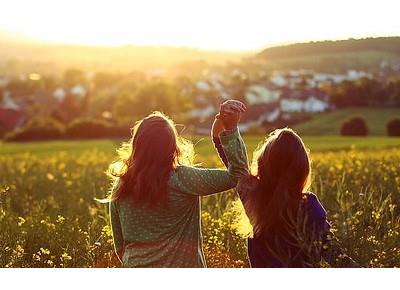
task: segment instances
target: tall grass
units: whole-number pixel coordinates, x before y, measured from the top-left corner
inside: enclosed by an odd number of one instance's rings
[[[58,150],[49,154],[39,153],[29,153],[22,150],[0,155],[0,267],[109,267],[120,266],[112,251],[112,239],[108,221],[107,207],[95,202],[94,197],[104,197],[109,185],[104,172],[114,155],[112,151],[80,147],[79,150]],[[364,267],[400,267],[400,213],[399,209],[400,195],[400,149],[390,148],[388,149],[373,149],[312,152],[313,172],[314,177],[312,191],[316,193],[326,208],[336,236],[347,253]],[[202,199],[202,215],[204,246],[208,267],[247,267],[246,240],[235,231],[236,216],[232,203],[236,198],[234,191],[224,193]],[[210,150],[201,149],[203,165],[210,166],[221,165],[210,146]]]

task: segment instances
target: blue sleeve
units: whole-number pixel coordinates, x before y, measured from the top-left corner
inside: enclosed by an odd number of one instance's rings
[[[317,197],[314,193],[309,193],[307,197],[307,203],[308,213],[310,217],[310,219],[317,228],[319,231],[324,232],[329,231],[330,227],[329,223],[327,223],[327,213],[325,209]]]
[[[348,256],[342,252],[343,251],[331,230],[331,226],[327,219],[327,213],[325,209],[318,199],[316,195],[310,192],[307,198],[308,209],[308,213],[311,219],[311,220],[317,231],[322,243],[322,250],[321,254],[322,258],[326,261],[331,265],[335,267],[358,267],[358,264]]]

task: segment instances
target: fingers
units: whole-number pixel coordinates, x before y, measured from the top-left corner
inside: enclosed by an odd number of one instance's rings
[[[230,113],[237,112],[241,112],[241,113],[245,112],[247,108],[246,107],[242,102],[235,100],[227,100],[221,105],[220,106],[220,112],[226,112]]]

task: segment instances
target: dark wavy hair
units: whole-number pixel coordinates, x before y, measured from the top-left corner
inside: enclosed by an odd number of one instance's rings
[[[193,146],[191,142],[178,135],[174,122],[168,117],[160,112],[154,112],[143,119],[137,122],[132,130],[132,137],[129,143],[123,143],[121,147],[117,151],[120,158],[110,165],[107,173],[114,180],[108,201],[113,200],[118,201],[125,198],[129,199],[136,205],[146,205],[151,207],[160,206],[164,206],[167,204],[168,190],[168,182],[172,172],[178,165],[185,164],[191,164],[193,156]]]
[[[280,231],[284,231],[288,221],[291,217],[287,215],[296,215],[299,203],[310,186],[311,180],[311,164],[307,150],[301,138],[292,130],[288,128],[274,130],[266,140],[254,153],[253,158],[253,174],[258,180],[257,185],[251,193],[251,197],[245,201],[244,206],[246,213],[253,228],[253,236],[259,235],[264,231],[271,228]]]

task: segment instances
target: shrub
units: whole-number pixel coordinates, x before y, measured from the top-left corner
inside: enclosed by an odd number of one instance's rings
[[[26,124],[26,126],[17,129],[5,135],[4,138],[5,141],[17,141],[15,142],[24,141],[34,141],[51,140],[64,139],[64,129],[63,125],[59,122],[51,118],[41,118],[39,119],[35,119]]]
[[[110,127],[108,123],[104,121],[100,120],[83,119],[79,119],[74,121],[67,126],[66,133],[66,137],[72,139],[88,139],[105,138],[109,136],[110,131]]]
[[[390,136],[400,136],[400,119],[394,119],[388,122],[386,127],[387,131],[387,135]]]
[[[368,134],[368,129],[367,125],[365,121],[362,117],[353,117],[347,121],[342,124],[341,131],[341,135],[346,136],[367,136]]]

